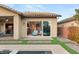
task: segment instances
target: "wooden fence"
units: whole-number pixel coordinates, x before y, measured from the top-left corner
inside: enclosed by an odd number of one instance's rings
[[[78,44],[79,42],[79,27],[76,27],[72,26],[74,27],[69,27],[68,30],[69,30],[68,37],[70,39],[77,42]]]

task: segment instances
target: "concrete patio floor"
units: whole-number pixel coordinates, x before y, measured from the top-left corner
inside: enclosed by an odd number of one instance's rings
[[[5,37],[0,37],[0,40],[13,40],[13,37],[12,36],[9,36]]]
[[[69,43],[67,44],[66,45],[73,49],[79,53],[79,45]]]
[[[59,45],[0,45],[0,51],[5,50],[18,51],[52,51],[53,54],[69,54],[66,50]]]

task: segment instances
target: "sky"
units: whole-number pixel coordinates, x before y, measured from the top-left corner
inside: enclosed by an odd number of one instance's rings
[[[60,15],[61,15],[63,16],[59,18],[58,21],[64,20],[66,18],[72,17],[75,13],[75,9],[78,9],[79,8],[79,4],[8,4],[6,5],[18,11],[25,12],[29,12],[27,11],[32,12],[49,12],[56,13]]]

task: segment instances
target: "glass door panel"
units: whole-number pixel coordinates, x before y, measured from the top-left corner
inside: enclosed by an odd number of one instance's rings
[[[42,22],[38,21],[28,21],[27,24],[27,35],[30,36],[42,36],[42,24],[41,26]]]
[[[43,21],[43,36],[50,36],[50,22],[46,21]]]

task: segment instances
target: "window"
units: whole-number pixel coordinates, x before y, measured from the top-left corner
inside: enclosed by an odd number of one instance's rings
[[[46,21],[41,22],[43,21],[28,21],[27,24],[27,36],[50,36],[50,22]]]

